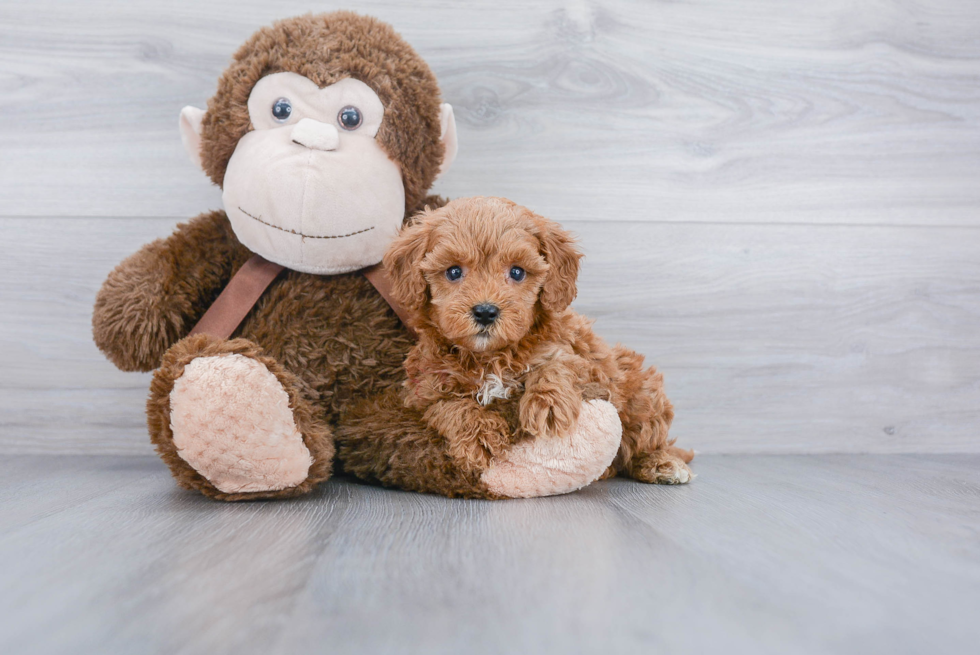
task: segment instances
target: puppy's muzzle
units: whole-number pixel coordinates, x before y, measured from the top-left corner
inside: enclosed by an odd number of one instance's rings
[[[476,323],[483,327],[487,327],[493,324],[497,319],[500,313],[499,308],[495,305],[487,303],[483,303],[472,308],[471,312]]]

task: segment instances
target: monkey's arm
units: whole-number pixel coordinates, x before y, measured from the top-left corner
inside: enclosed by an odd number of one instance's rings
[[[119,264],[109,275],[97,295],[92,319],[94,340],[99,349],[120,369],[128,371],[150,371],[158,366],[165,351],[174,343],[185,336],[223,288],[235,270],[251,255],[235,238],[224,212],[216,211],[200,215],[186,223],[180,224],[171,236],[149,243]]]

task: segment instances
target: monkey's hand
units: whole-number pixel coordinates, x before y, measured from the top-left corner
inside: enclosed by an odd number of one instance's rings
[[[423,416],[428,425],[437,431],[446,439],[449,453],[462,468],[469,471],[482,471],[489,467],[493,458],[503,452],[510,442],[510,432],[506,420],[501,416],[482,407],[471,398],[438,401],[430,406]]]
[[[110,274],[97,295],[92,320],[94,342],[118,368],[128,371],[149,371],[159,366],[162,356],[171,345],[186,335],[230,278],[233,268],[241,265],[250,254],[234,237],[224,212],[211,212],[180,225],[171,236],[151,242],[123,261]]]

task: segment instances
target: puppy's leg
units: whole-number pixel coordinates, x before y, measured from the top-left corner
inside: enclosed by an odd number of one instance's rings
[[[523,430],[536,437],[568,436],[575,427],[582,404],[581,382],[580,377],[586,366],[585,361],[570,355],[547,362],[529,373],[525,382],[525,390],[520,402],[520,423]]]
[[[693,479],[695,475],[682,458],[672,453],[668,448],[654,450],[649,453],[637,453],[631,461],[628,475],[639,481],[656,484],[684,484]]]
[[[486,410],[472,398],[437,401],[425,411],[424,419],[429,426],[434,429],[446,439],[449,453],[454,457],[458,464],[468,471],[481,470],[488,467],[493,457],[504,449],[510,442],[510,432],[506,420],[500,414]]]
[[[426,493],[437,493],[448,497],[501,498],[481,482],[482,470],[465,471],[448,451],[446,439],[423,421],[423,411],[404,405],[401,390],[393,388],[373,397],[360,400],[348,408],[336,429],[338,457],[343,472],[354,475],[365,481]]]
[[[694,476],[687,464],[693,457],[693,452],[674,447],[668,437],[668,431],[673,418],[673,407],[663,391],[663,376],[653,368],[644,368],[642,355],[617,345],[614,350],[621,376],[619,382],[619,407],[623,428],[623,439],[615,464],[619,472],[640,481],[659,484],[682,484],[690,481]]]

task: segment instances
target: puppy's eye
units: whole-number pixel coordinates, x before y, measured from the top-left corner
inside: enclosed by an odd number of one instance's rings
[[[524,280],[526,276],[525,270],[517,266],[513,266],[510,270],[509,274],[510,278],[515,281],[520,282]]]
[[[447,269],[445,274],[448,280],[453,281],[459,280],[462,276],[463,272],[460,266],[456,265]]]
[[[346,106],[338,113],[338,120],[342,127],[347,130],[355,130],[361,125],[362,119],[360,111],[355,106]]]
[[[276,121],[281,122],[285,122],[290,118],[292,110],[291,102],[288,98],[282,97],[275,101],[272,107],[272,114]]]

